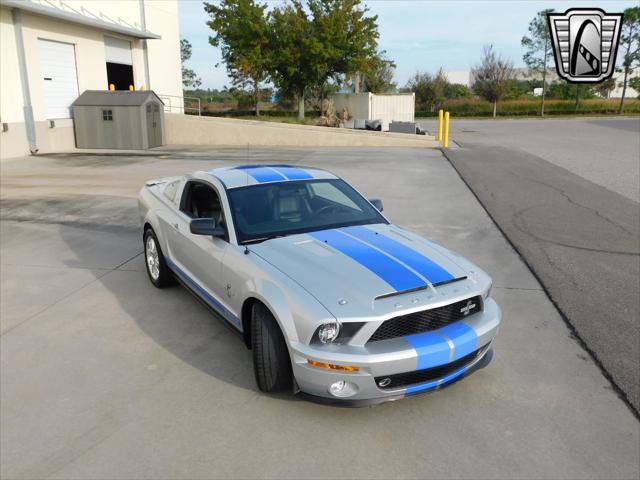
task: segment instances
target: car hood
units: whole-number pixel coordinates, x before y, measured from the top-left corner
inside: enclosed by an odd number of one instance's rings
[[[468,262],[430,241],[392,225],[379,224],[320,231],[273,239],[248,247],[254,252],[299,284],[338,318],[362,319],[385,314],[416,301],[416,296],[425,295],[432,299],[441,287],[462,281],[469,275]]]

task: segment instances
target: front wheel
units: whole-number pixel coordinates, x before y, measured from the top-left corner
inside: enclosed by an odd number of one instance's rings
[[[150,228],[144,232],[144,251],[146,268],[149,278],[153,285],[158,288],[162,288],[172,284],[174,280],[171,272],[168,267],[156,236],[153,230]]]
[[[266,392],[278,392],[292,388],[292,371],[291,362],[285,340],[277,322],[269,310],[263,304],[257,303],[253,305],[252,314],[251,334],[255,379],[260,390]]]

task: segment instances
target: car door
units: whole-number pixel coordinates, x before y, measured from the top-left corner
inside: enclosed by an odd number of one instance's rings
[[[216,217],[217,222],[224,222],[224,215],[218,191],[209,183],[199,180],[190,180],[185,184],[175,222],[170,227],[171,232],[168,239],[173,261],[186,276],[200,288],[204,288],[208,293],[213,295],[218,302],[224,303],[226,282],[222,278],[223,261],[226,251],[229,246],[228,239],[202,235],[195,235],[190,232],[190,221],[195,218],[211,218]]]

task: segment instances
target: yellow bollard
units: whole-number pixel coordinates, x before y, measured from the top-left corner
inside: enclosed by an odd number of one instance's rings
[[[112,83],[113,84],[109,84],[109,91],[115,91],[115,85]]]
[[[442,139],[443,118],[443,111],[441,108],[438,113],[438,124],[437,137],[437,141],[441,141]]]
[[[134,87],[133,85],[129,85],[129,91],[134,91]]]
[[[142,91],[146,90],[145,89],[144,83],[142,86],[141,84],[140,90]]]
[[[443,142],[443,146],[444,148],[448,148],[449,140],[449,126],[450,114],[447,110],[444,115],[444,129]]]

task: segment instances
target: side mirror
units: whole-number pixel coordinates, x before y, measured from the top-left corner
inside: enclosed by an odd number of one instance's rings
[[[213,218],[200,218],[191,220],[190,225],[190,231],[192,234],[199,235],[212,236],[220,238],[225,236],[226,231],[223,225],[216,225]]]
[[[381,212],[382,212],[384,208],[382,199],[376,198],[372,198],[368,200],[375,208]]]

